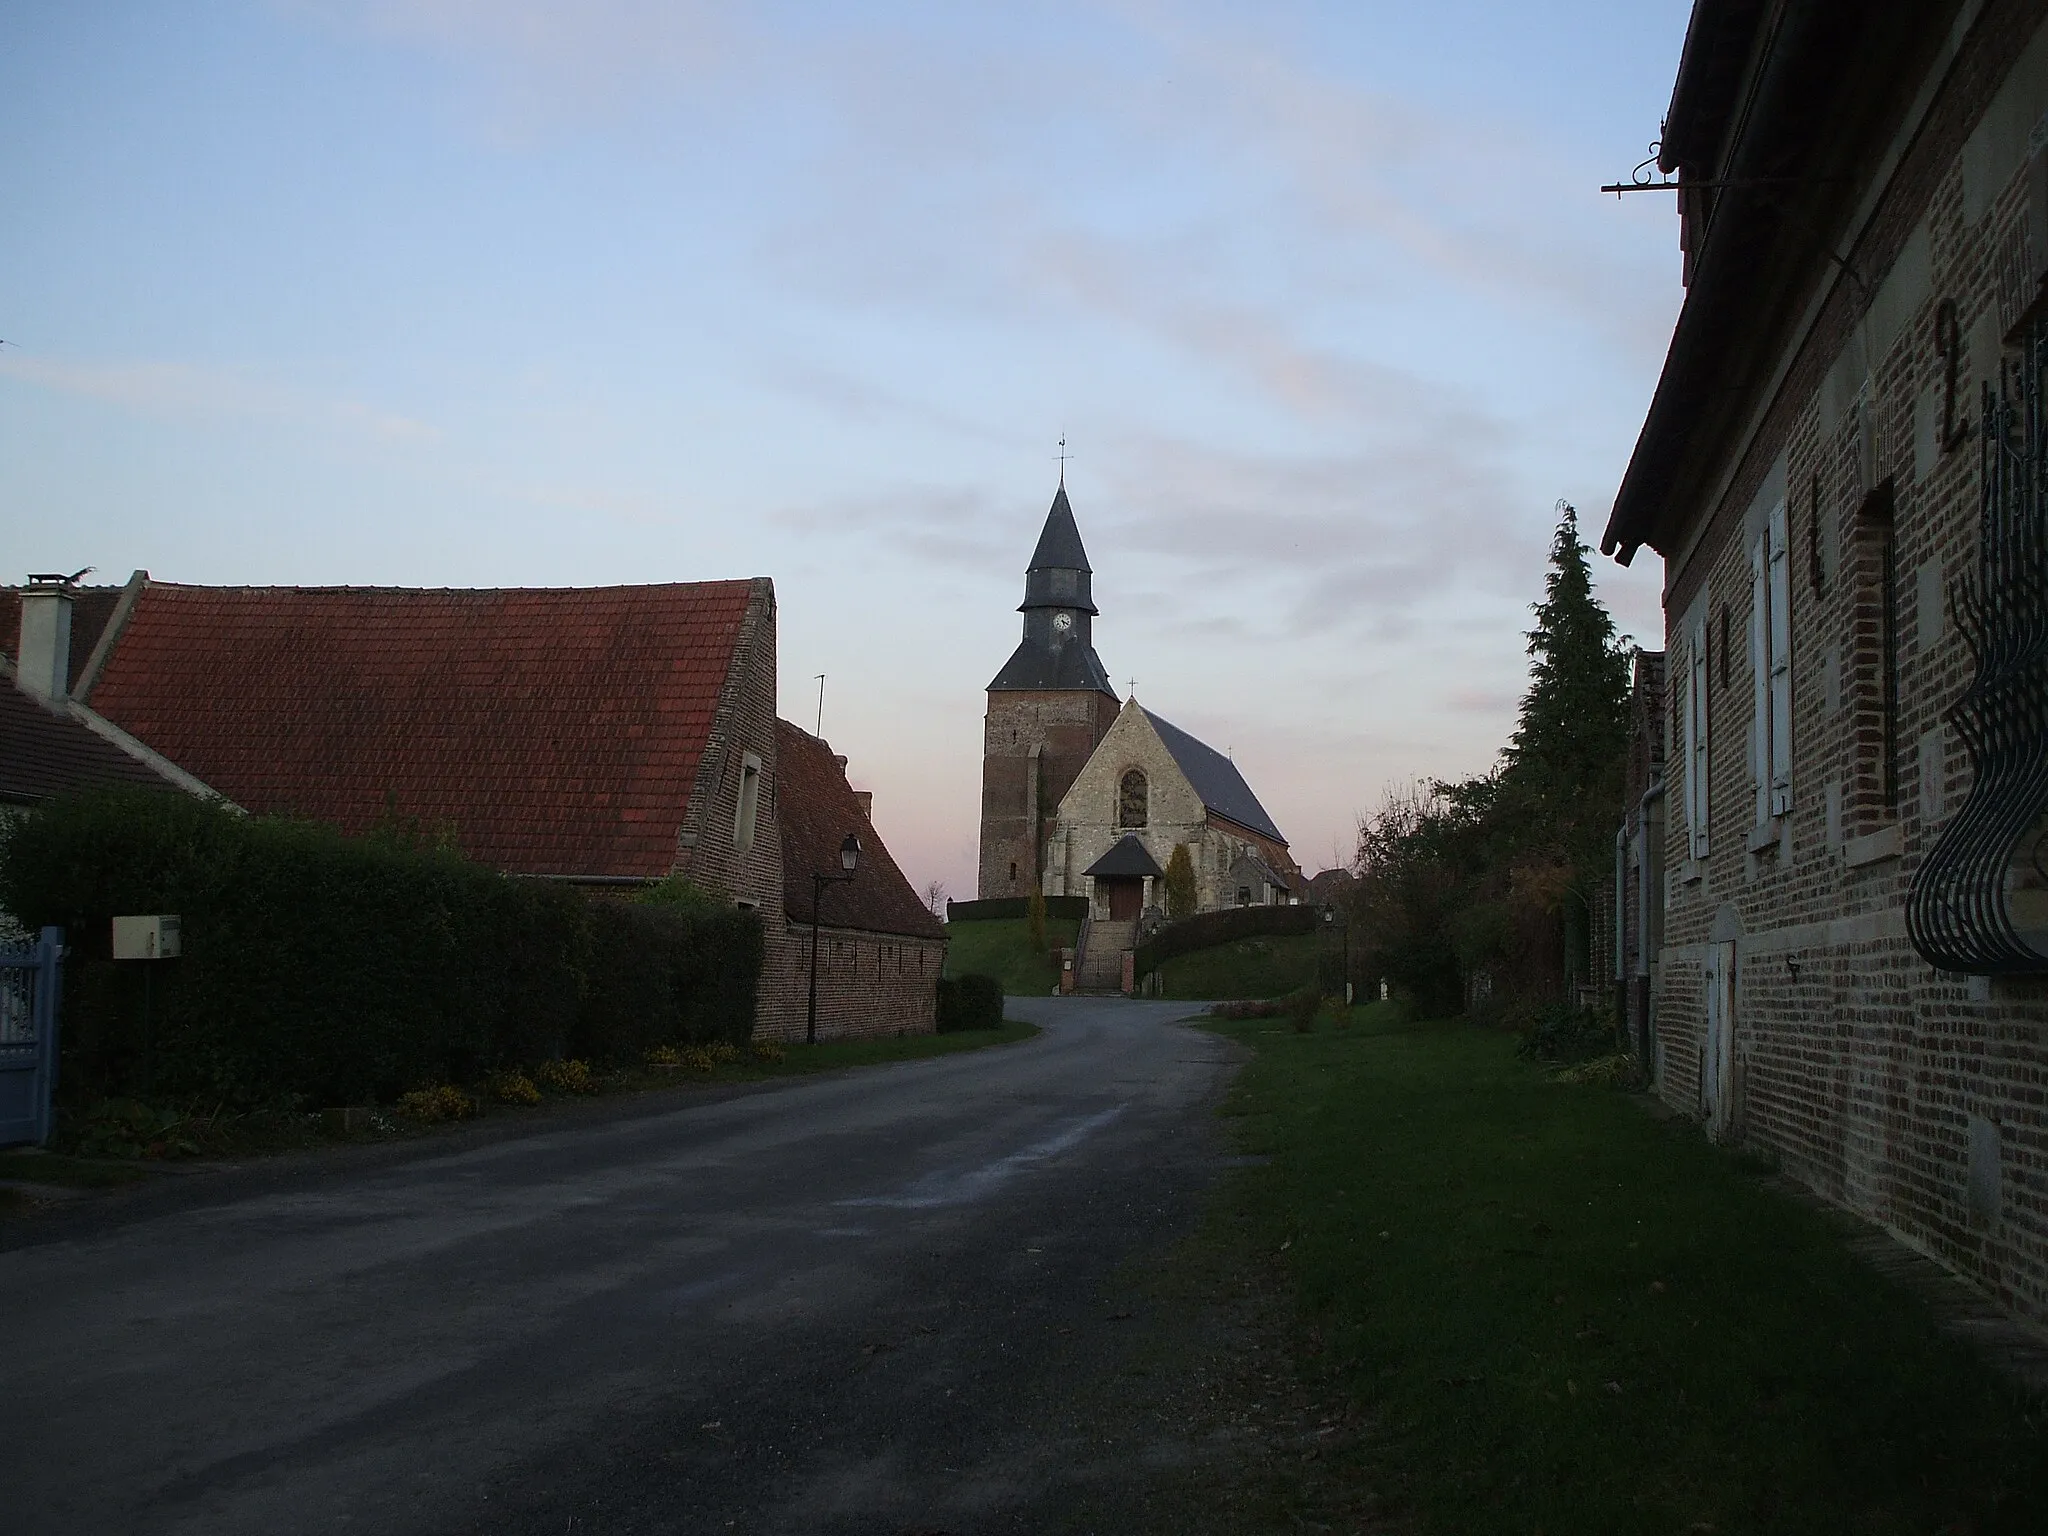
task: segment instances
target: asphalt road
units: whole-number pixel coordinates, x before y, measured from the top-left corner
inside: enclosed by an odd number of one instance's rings
[[[1024,1044],[586,1118],[530,1135],[178,1181],[180,1187],[14,1224],[0,1243],[0,1525],[13,1536],[132,1532],[693,1532],[912,1533],[1121,1529],[1175,1473],[1171,1443],[1113,1434],[1139,1299],[1121,1301],[1129,1264],[1185,1231],[1222,1159],[1210,1110],[1235,1060],[1228,1043],[1172,1022],[1187,1006],[1048,998],[1011,1004],[1046,1032]]]

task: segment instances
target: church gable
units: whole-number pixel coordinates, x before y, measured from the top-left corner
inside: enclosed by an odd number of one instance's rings
[[[1092,880],[1102,860],[1127,839],[1134,839],[1162,869],[1177,846],[1187,846],[1196,871],[1199,905],[1206,910],[1251,901],[1285,900],[1295,883],[1284,839],[1229,759],[1133,702],[1128,701],[1061,801],[1047,862],[1046,892],[1053,895],[1101,894]],[[1249,857],[1272,876],[1249,882],[1252,895],[1243,897],[1242,863]]]

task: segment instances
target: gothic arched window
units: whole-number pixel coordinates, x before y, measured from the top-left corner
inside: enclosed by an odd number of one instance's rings
[[[1123,775],[1120,784],[1117,824],[1119,828],[1144,828],[1148,822],[1148,787],[1146,777],[1140,769],[1132,768]]]

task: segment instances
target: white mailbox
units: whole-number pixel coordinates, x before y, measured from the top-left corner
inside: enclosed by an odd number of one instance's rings
[[[180,919],[177,914],[117,916],[112,919],[112,958],[116,960],[149,960],[175,958],[180,955]]]

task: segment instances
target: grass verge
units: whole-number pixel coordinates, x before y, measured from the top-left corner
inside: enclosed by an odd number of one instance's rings
[[[996,1029],[789,1045],[763,1056],[750,1053],[706,1070],[645,1068],[594,1072],[590,1098],[655,1093],[708,1085],[740,1083],[934,1057],[1019,1042],[1041,1033],[1036,1025],[1007,1020]],[[387,1108],[373,1112],[366,1127],[340,1132],[324,1127],[321,1116],[278,1106],[237,1115],[196,1113],[177,1122],[176,1133],[189,1155],[210,1158],[260,1157],[326,1146],[400,1140],[433,1135],[480,1120],[539,1119],[564,1100],[556,1095],[532,1105],[500,1103],[480,1084],[468,1095],[476,1113],[458,1121],[423,1124],[399,1118]],[[93,1191],[107,1190],[145,1178],[166,1159],[154,1156],[82,1157],[24,1149],[0,1152],[0,1178]],[[0,1190],[0,1214],[23,1214],[41,1208],[34,1198]],[[64,1126],[60,1113],[59,1144],[63,1146]]]
[[[788,1045],[780,1062],[743,1059],[714,1069],[708,1078],[700,1074],[696,1081],[746,1081],[933,1057],[1018,1042],[1040,1034],[1038,1026],[1017,1021],[1007,1021],[993,1029],[879,1039],[827,1041],[812,1045]]]
[[[1847,1222],[1766,1188],[1755,1165],[1605,1087],[1560,1083],[1514,1057],[1512,1039],[1461,1025],[1407,1023],[1379,1006],[1355,1010],[1348,1027],[1304,1036],[1266,1020],[1215,1026],[1256,1049],[1227,1106],[1243,1151],[1271,1156],[1228,1186],[1223,1214],[1253,1265],[1280,1254],[1301,1306],[1301,1368],[1357,1403],[1374,1427],[1343,1452],[1389,1508],[1430,1532],[2036,1532],[2048,1503],[2048,1443],[2043,1408],[1937,1328],[1921,1300],[1862,1265],[1843,1245]]]
[[[948,946],[946,975],[986,974],[998,978],[1008,996],[1047,996],[1057,988],[1060,968],[1046,953],[1034,952],[1030,944],[1028,919],[960,920],[947,924]],[[1046,926],[1048,947],[1054,950],[1075,945],[1079,926],[1078,921],[1049,919]]]

